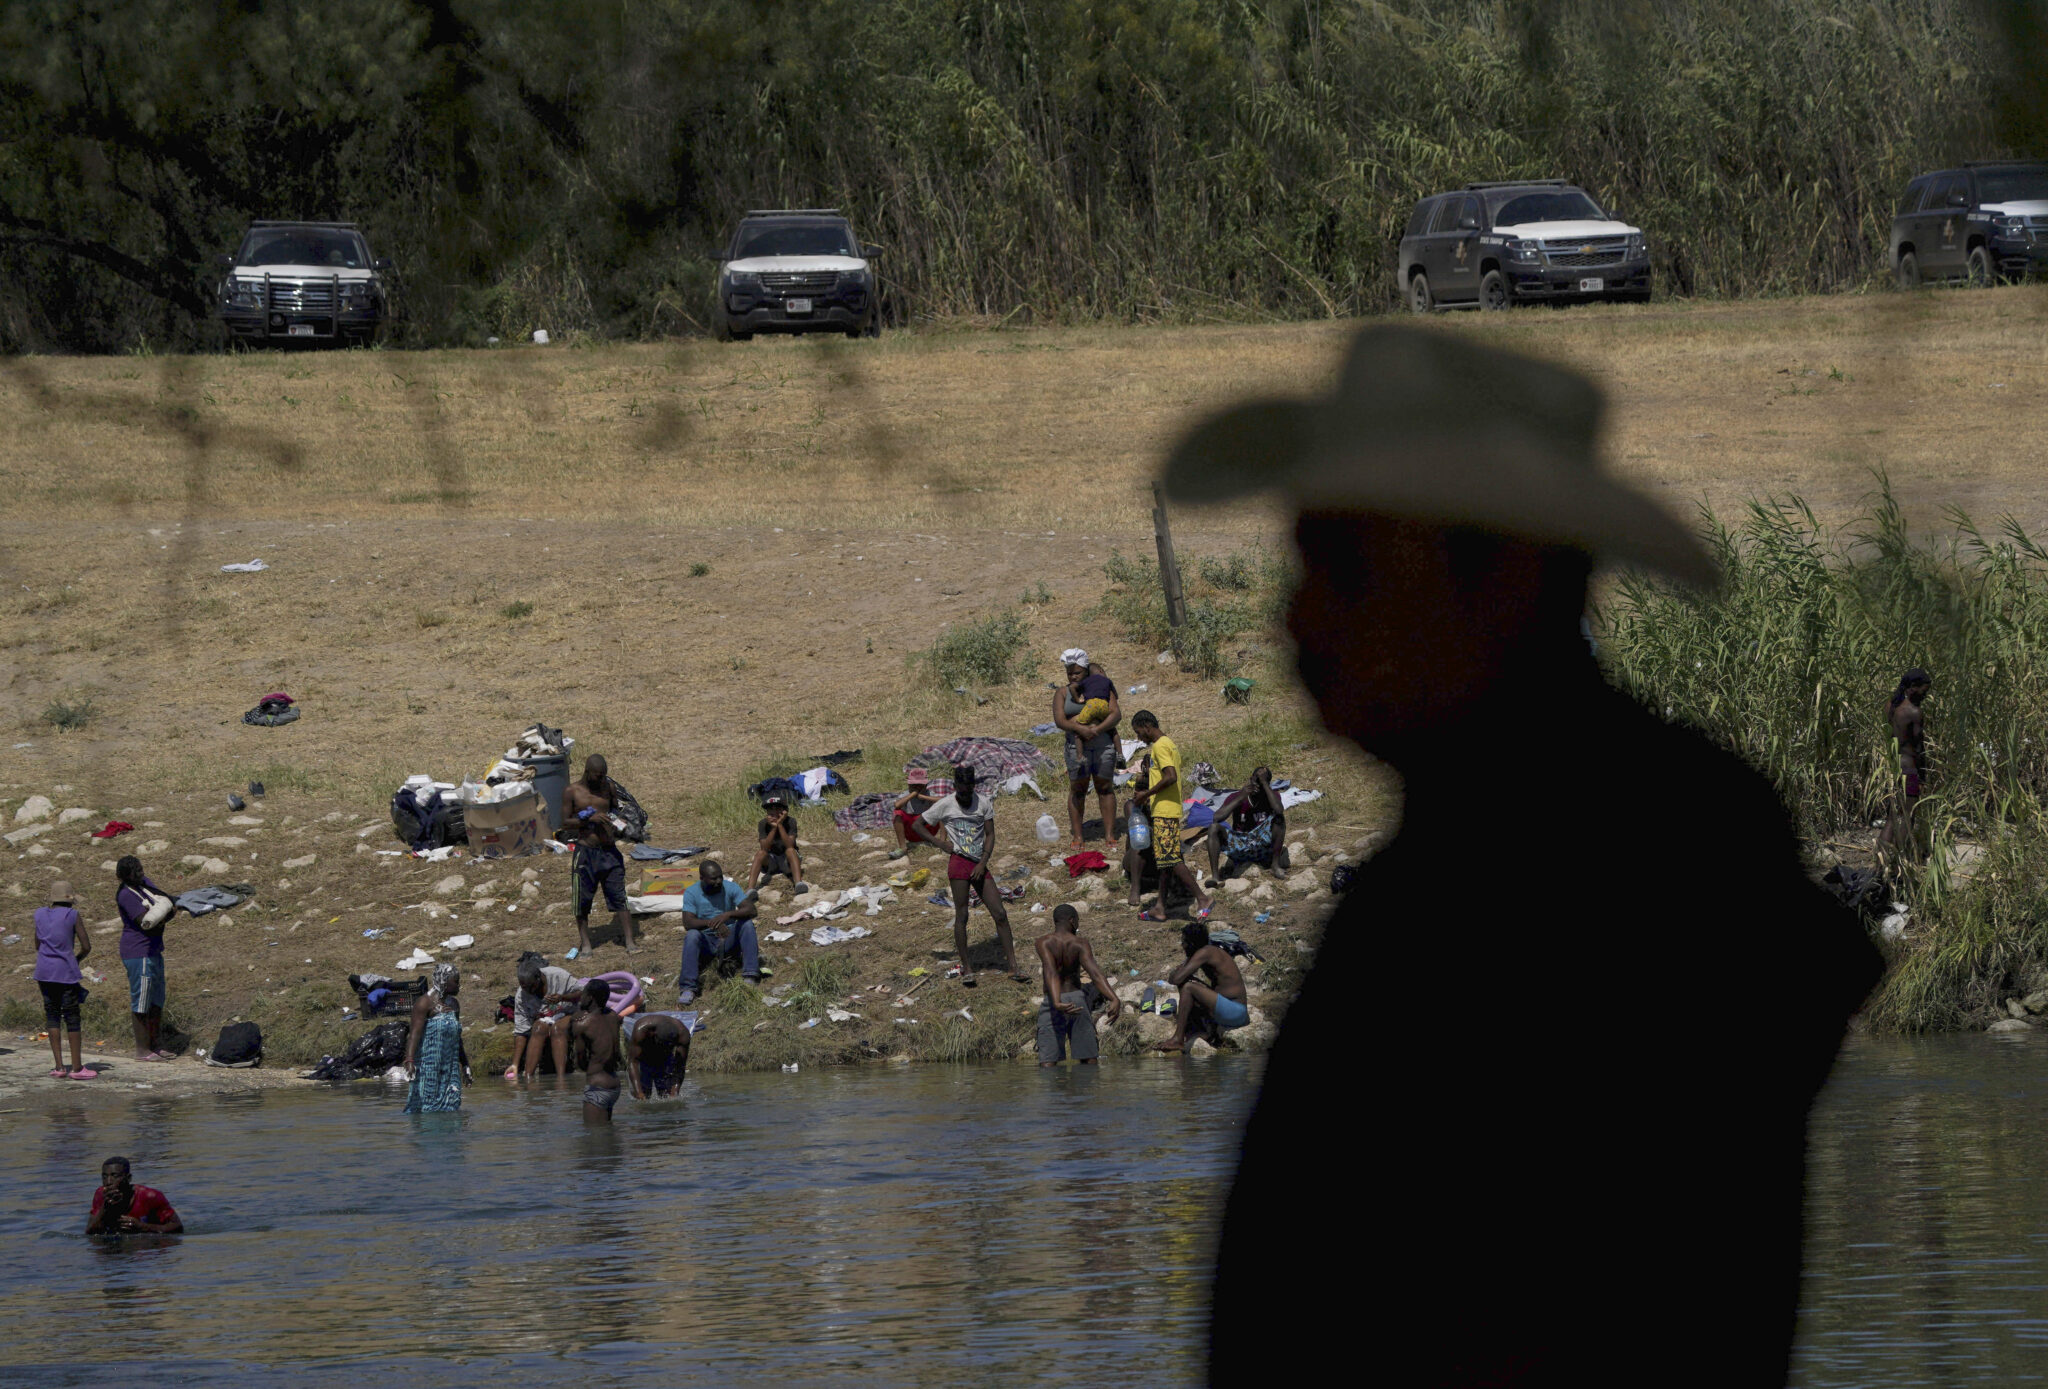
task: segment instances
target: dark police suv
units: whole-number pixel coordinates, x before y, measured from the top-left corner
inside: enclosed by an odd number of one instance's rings
[[[235,252],[218,258],[225,274],[217,290],[221,317],[237,341],[248,344],[289,343],[366,346],[372,341],[386,314],[386,291],[382,276],[391,263],[373,256],[364,237],[352,222],[254,221]]]
[[[849,337],[880,336],[881,322],[877,282],[871,263],[880,249],[858,242],[847,219],[835,209],[749,210],[737,228],[722,259],[712,317],[714,336],[723,341],[747,341],[757,332],[794,333],[841,331]]]
[[[1466,303],[1501,311],[1519,300],[1647,300],[1650,296],[1649,260],[1641,230],[1610,217],[1586,192],[1561,179],[1476,184],[1421,200],[1412,214],[1399,249],[1399,289],[1412,311],[1424,314],[1441,305]]]
[[[1910,182],[1892,222],[1890,263],[1900,288],[1913,288],[1926,279],[1965,279],[1973,285],[1988,286],[1998,279],[2023,277],[2048,265],[2048,163],[1981,162],[1919,176]]]

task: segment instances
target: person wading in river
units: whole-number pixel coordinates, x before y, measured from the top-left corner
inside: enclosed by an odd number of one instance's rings
[[[1406,795],[1398,838],[1365,866],[1336,909],[1269,1061],[1228,1202],[1211,1305],[1211,1382],[1222,1386],[1270,1373],[1274,1325],[1305,1364],[1370,1349],[1376,1378],[1414,1385],[1784,1385],[1799,1291],[1804,1122],[1854,1010],[1879,976],[1879,957],[1855,921],[1807,880],[1785,810],[1768,781],[1696,733],[1668,725],[1605,683],[1580,630],[1593,556],[1611,557],[1704,585],[1714,566],[1687,530],[1597,465],[1601,394],[1580,375],[1439,331],[1379,325],[1357,332],[1331,395],[1245,403],[1195,427],[1166,463],[1167,492],[1185,502],[1219,502],[1270,487],[1292,502],[1303,576],[1289,615],[1300,674],[1329,728],[1397,769]],[[1541,1007],[1506,1035],[1445,1025],[1446,981],[1475,961]],[[1616,1006],[1671,978],[1697,981],[1727,1025],[1664,1031],[1652,1047],[1617,1026]],[[1399,1276],[1363,1307],[1354,1282],[1328,1275],[1365,1251]],[[1367,1149],[1330,1141],[1332,1118],[1369,1103],[1376,1137]],[[1743,919],[1743,955],[1720,968],[1701,945],[1723,934],[1731,904]],[[1570,930],[1541,929],[1513,903],[1569,904]],[[1699,892],[1672,893],[1668,862],[1680,845]],[[1359,1057],[1399,1053],[1400,1064],[1361,1070]]]
[[[1088,1007],[1080,976],[1084,970],[1107,1003],[1106,1025],[1114,1025],[1122,1006],[1114,991],[1114,979],[1097,965],[1090,942],[1078,933],[1078,913],[1072,905],[1062,903],[1053,909],[1053,930],[1037,939],[1034,944],[1041,967],[1044,995],[1040,1000],[1036,1041],[1039,1064],[1043,1067],[1057,1066],[1065,1049],[1077,1064],[1094,1064],[1100,1054],[1093,1016]]]
[[[183,1230],[182,1220],[160,1190],[133,1184],[131,1163],[125,1156],[107,1158],[102,1167],[102,1185],[95,1193],[86,1229],[88,1235],[145,1234],[180,1234]]]
[[[619,1082],[615,1072],[619,1053],[621,1017],[609,1009],[610,986],[605,980],[594,978],[585,983],[573,1034],[585,1050],[586,1087],[583,1093],[583,1117],[586,1124],[611,1122],[611,1115],[619,1097]]]

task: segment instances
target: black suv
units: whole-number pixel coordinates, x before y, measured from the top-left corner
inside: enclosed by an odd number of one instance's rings
[[[1647,300],[1651,293],[1649,259],[1642,232],[1605,212],[1586,192],[1561,179],[1474,184],[1424,199],[1414,209],[1399,247],[1398,288],[1412,311],[1423,314],[1441,305],[1465,303],[1501,311],[1519,300]]]
[[[1982,162],[1919,176],[1910,182],[1893,220],[1889,261],[1900,287],[1910,289],[1927,279],[1962,279],[1986,287],[2000,278],[2021,278],[2048,265],[2048,163]]]
[[[363,346],[370,344],[386,314],[386,292],[382,276],[391,263],[373,257],[362,233],[350,222],[254,221],[234,254],[218,258],[226,273],[218,289],[221,316],[237,341],[254,344],[281,342]]]
[[[880,248],[858,242],[847,219],[835,209],[752,210],[743,217],[722,257],[713,316],[713,334],[722,341],[747,341],[757,332],[794,333],[841,330],[849,337],[880,336],[881,318],[877,280],[871,264]]]

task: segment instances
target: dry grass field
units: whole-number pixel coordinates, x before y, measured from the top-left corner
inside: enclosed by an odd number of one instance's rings
[[[477,999],[496,1001],[518,949],[569,946],[565,861],[536,862],[548,912],[431,922],[409,910],[446,871],[370,854],[389,792],[406,772],[478,772],[535,718],[567,728],[648,805],[655,843],[715,843],[730,863],[749,836],[741,786],[763,766],[847,747],[868,750],[856,789],[890,785],[905,754],[965,732],[1017,736],[1044,718],[1055,651],[1082,643],[1159,713],[1193,761],[1280,757],[1279,771],[1330,793],[1299,816],[1328,849],[1395,819],[1391,780],[1315,731],[1273,635],[1240,645],[1260,692],[1248,710],[1223,705],[1215,682],[1162,666],[1092,610],[1110,551],[1150,553],[1148,482],[1163,444],[1200,409],[1253,391],[1315,389],[1330,379],[1347,325],[930,332],[850,342],[515,347],[479,352],[0,360],[0,468],[11,502],[0,528],[0,722],[6,723],[0,811],[31,793],[149,826],[104,850],[71,824],[0,861],[16,934],[48,879],[71,876],[89,921],[112,917],[107,859],[139,845],[159,882],[197,885],[180,857],[215,852],[260,892],[253,907],[172,928],[172,1005],[206,1036],[229,1015],[339,1010],[341,979],[485,918],[496,926],[472,953]],[[1678,508],[1731,513],[1756,492],[1800,493],[1827,519],[1851,518],[1880,467],[1912,516],[1933,523],[1947,505],[2048,529],[2038,447],[2048,428],[2041,326],[2048,288],[1461,316],[1429,325],[1581,364],[1610,389],[1612,465]],[[996,612],[1044,586],[1027,608],[1038,670],[1023,682],[959,697],[907,661],[951,624]],[[949,947],[947,913],[912,900],[857,948],[850,990],[890,984]],[[1182,555],[1285,547],[1274,513],[1256,507],[1174,516]],[[1088,924],[1148,978],[1176,958],[1166,932],[1099,910]],[[844,887],[877,867],[811,811],[823,886]],[[305,717],[281,730],[243,726],[239,715],[272,688],[302,700]],[[228,827],[225,794],[255,776],[270,786],[258,826]],[[30,997],[28,941],[0,948],[0,999]],[[932,1050],[889,1032],[887,999],[857,1053]],[[1028,990],[1004,984],[997,1024],[1021,1038]],[[637,969],[672,977],[676,939],[663,930]],[[1023,853],[1035,804],[1004,817],[1005,845]],[[504,894],[524,865],[465,873]],[[61,731],[47,715],[90,702],[84,726]],[[1296,904],[1274,922],[1310,930],[1313,908]],[[261,557],[268,572],[229,576],[220,566]]]

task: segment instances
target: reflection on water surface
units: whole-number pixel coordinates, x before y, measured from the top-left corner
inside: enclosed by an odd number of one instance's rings
[[[514,1383],[594,1371],[607,1381],[970,1383],[1025,1378],[1054,1383],[1104,1383],[1135,1363],[1162,1385],[1198,1378],[1216,1214],[1257,1077],[1255,1064],[1159,1062],[1047,1073],[1023,1066],[865,1068],[787,1075],[707,1076],[669,1105],[622,1104],[612,1129],[583,1130],[578,1088],[519,1093],[485,1082],[461,1115],[404,1117],[395,1091],[281,1092],[10,1114],[0,1166],[0,1314],[15,1331],[0,1344],[0,1361],[52,1384],[239,1382],[292,1365],[294,1383],[351,1383],[366,1371],[423,1370],[434,1383]],[[166,1191],[191,1233],[154,1247],[107,1250],[79,1237],[101,1159],[118,1151],[134,1158],[138,1180]]]

